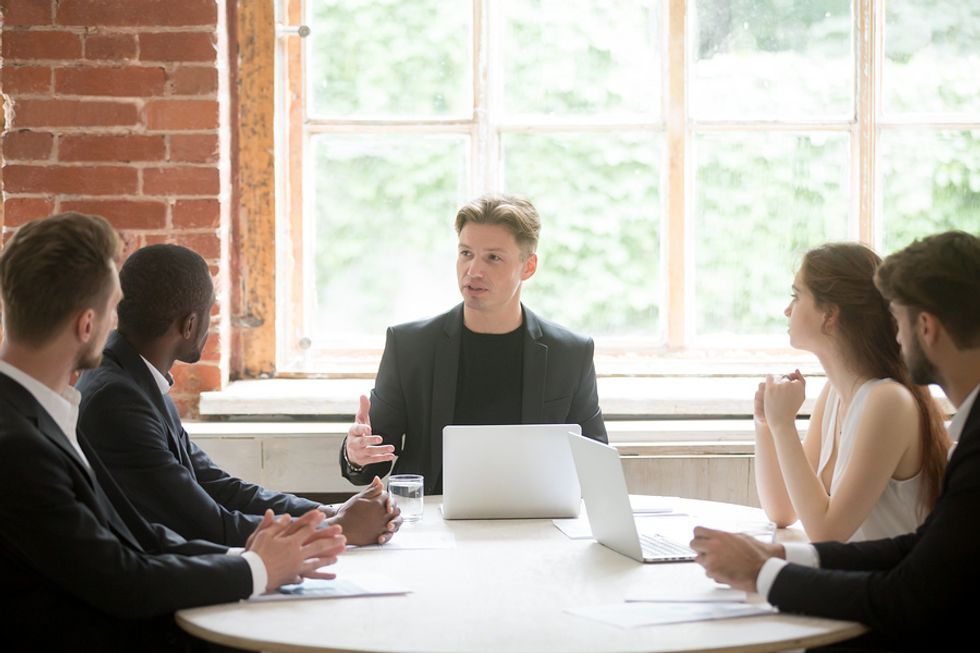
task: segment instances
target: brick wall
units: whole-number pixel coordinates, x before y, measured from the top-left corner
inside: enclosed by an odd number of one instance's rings
[[[178,365],[173,396],[187,416],[196,414],[198,393],[219,388],[228,376],[227,276],[230,184],[225,2],[216,0],[0,0],[3,22],[0,68],[5,120],[2,136],[2,227],[4,239],[27,220],[71,209],[106,217],[122,232],[127,253],[147,244],[171,242],[195,249],[210,262],[219,291],[215,324],[202,361],[194,366]]]

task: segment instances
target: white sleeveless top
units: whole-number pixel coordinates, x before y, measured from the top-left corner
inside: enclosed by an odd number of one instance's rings
[[[880,497],[865,520],[848,541],[860,541],[892,537],[913,531],[923,522],[925,515],[919,516],[919,503],[922,471],[906,480],[889,479]],[[864,383],[855,394],[842,425],[837,458],[832,476],[830,491],[832,495],[848,464],[854,444],[858,422],[871,389],[876,385],[890,379],[873,379]],[[822,425],[821,447],[817,475],[821,477],[831,455],[834,445],[834,430],[841,402],[839,395],[831,385],[829,389]]]

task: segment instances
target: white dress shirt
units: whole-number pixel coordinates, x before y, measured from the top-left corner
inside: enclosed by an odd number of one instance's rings
[[[789,543],[784,545],[787,559],[772,558],[768,559],[761,568],[756,581],[757,592],[768,600],[770,590],[778,574],[787,563],[793,563],[811,567],[819,567],[819,557],[816,549],[812,544]],[[954,442],[958,442],[968,416],[980,392],[980,385],[977,385],[959,407],[948,428],[949,436]]]
[[[62,434],[78,454],[86,466],[91,469],[90,465],[78,442],[76,429],[81,395],[74,387],[68,386],[63,393],[59,394],[52,389],[21,370],[4,361],[0,361],[0,372],[9,377],[26,389],[55,422]]]
[[[241,556],[248,564],[251,570],[253,585],[252,596],[256,596],[265,592],[268,580],[267,570],[260,556],[256,552],[248,551],[241,547],[230,547],[227,552],[228,555]],[[172,384],[172,380],[160,372],[157,368],[141,355],[141,358],[150,372],[162,396],[169,395]]]

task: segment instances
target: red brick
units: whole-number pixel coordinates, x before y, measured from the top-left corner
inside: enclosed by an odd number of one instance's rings
[[[219,367],[207,364],[186,365],[178,363],[171,370],[175,382],[174,391],[180,393],[192,393],[220,389],[222,375]]]
[[[166,74],[163,68],[143,67],[120,67],[116,68],[56,68],[54,72],[55,78],[55,92],[71,95],[115,96],[129,96],[140,97],[162,95],[166,81]]]
[[[136,192],[138,174],[136,169],[123,166],[103,166],[81,167],[35,165],[6,165],[3,169],[4,192],[9,193],[36,193],[101,195],[114,194],[131,194]]]
[[[147,129],[164,130],[205,129],[216,129],[218,125],[218,102],[213,100],[157,100],[148,102],[145,107],[145,117]]]
[[[219,191],[219,176],[218,169],[213,167],[172,167],[168,168],[147,168],[143,170],[143,192],[147,195],[217,195]]]
[[[109,161],[120,162],[143,161],[156,161],[163,160],[165,156],[165,140],[163,136],[125,135],[61,135],[59,145],[59,161]]]
[[[217,70],[212,67],[195,66],[191,67],[185,66],[180,66],[174,72],[171,77],[173,84],[173,95],[198,95],[213,94],[217,92],[218,84]]]
[[[172,239],[168,235],[162,234],[144,234],[143,238],[144,242],[144,246],[159,244],[163,244],[172,242]]]
[[[121,266],[130,255],[143,246],[143,241],[142,234],[124,230],[118,232],[122,240],[122,251],[118,263]]]
[[[92,34],[85,37],[84,48],[85,58],[93,60],[120,60],[135,59],[137,51],[137,39],[135,34]]]
[[[60,0],[55,17],[56,22],[63,25],[98,26],[171,26],[215,25],[217,20],[217,3],[213,0],[141,0],[137,2],[130,0]]]
[[[214,62],[216,58],[215,36],[213,32],[166,32],[164,33],[144,33],[139,36],[140,51],[139,59],[145,61],[183,62],[187,61],[202,62]]]
[[[3,154],[5,159],[9,161],[16,160],[28,160],[49,159],[54,139],[53,134],[46,132],[35,132],[27,130],[7,131],[3,136]]]
[[[28,59],[32,60],[43,59],[78,59],[81,55],[81,40],[79,35],[67,32],[41,31],[14,31],[4,30],[3,36],[2,53],[5,60]]]
[[[160,229],[166,227],[166,205],[163,201],[95,200],[62,200],[61,205],[61,211],[77,211],[82,213],[101,216],[107,219],[118,229]]]
[[[3,15],[3,22],[5,26],[24,25],[50,25],[52,18],[52,0],[3,0],[0,4],[0,11]]]
[[[51,89],[51,69],[47,67],[23,66],[17,66],[5,65],[0,70],[0,86],[6,94],[28,94],[49,93]]]
[[[10,126],[20,127],[50,126],[54,127],[73,126],[133,126],[137,123],[138,113],[135,104],[122,102],[59,100],[16,100],[13,104],[14,117]]]
[[[220,361],[221,351],[221,338],[219,333],[211,333],[209,335],[202,352],[202,360],[216,362]]]
[[[175,242],[179,245],[186,247],[196,252],[205,259],[216,259],[220,258],[221,250],[221,242],[218,236],[212,233],[198,234],[190,234],[182,235],[178,233],[175,238]]]
[[[194,134],[178,135],[170,135],[170,159],[174,161],[196,162],[205,163],[216,162],[218,158],[218,135],[202,134]]]
[[[177,200],[173,207],[173,224],[174,228],[194,229],[199,228],[217,228],[220,223],[220,203],[214,199],[206,199],[204,200]]]
[[[182,420],[189,420],[198,419],[200,416],[199,408],[200,398],[200,394],[182,394],[171,391],[170,396],[174,403]]]
[[[54,212],[54,203],[53,199],[37,198],[8,198],[3,202],[4,212],[4,225],[8,227],[18,226],[32,220],[49,216]]]

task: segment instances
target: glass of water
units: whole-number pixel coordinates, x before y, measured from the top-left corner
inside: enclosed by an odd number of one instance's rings
[[[388,491],[396,505],[400,508],[403,521],[407,523],[421,520],[423,513],[424,479],[422,475],[401,474],[390,476],[388,480]]]

